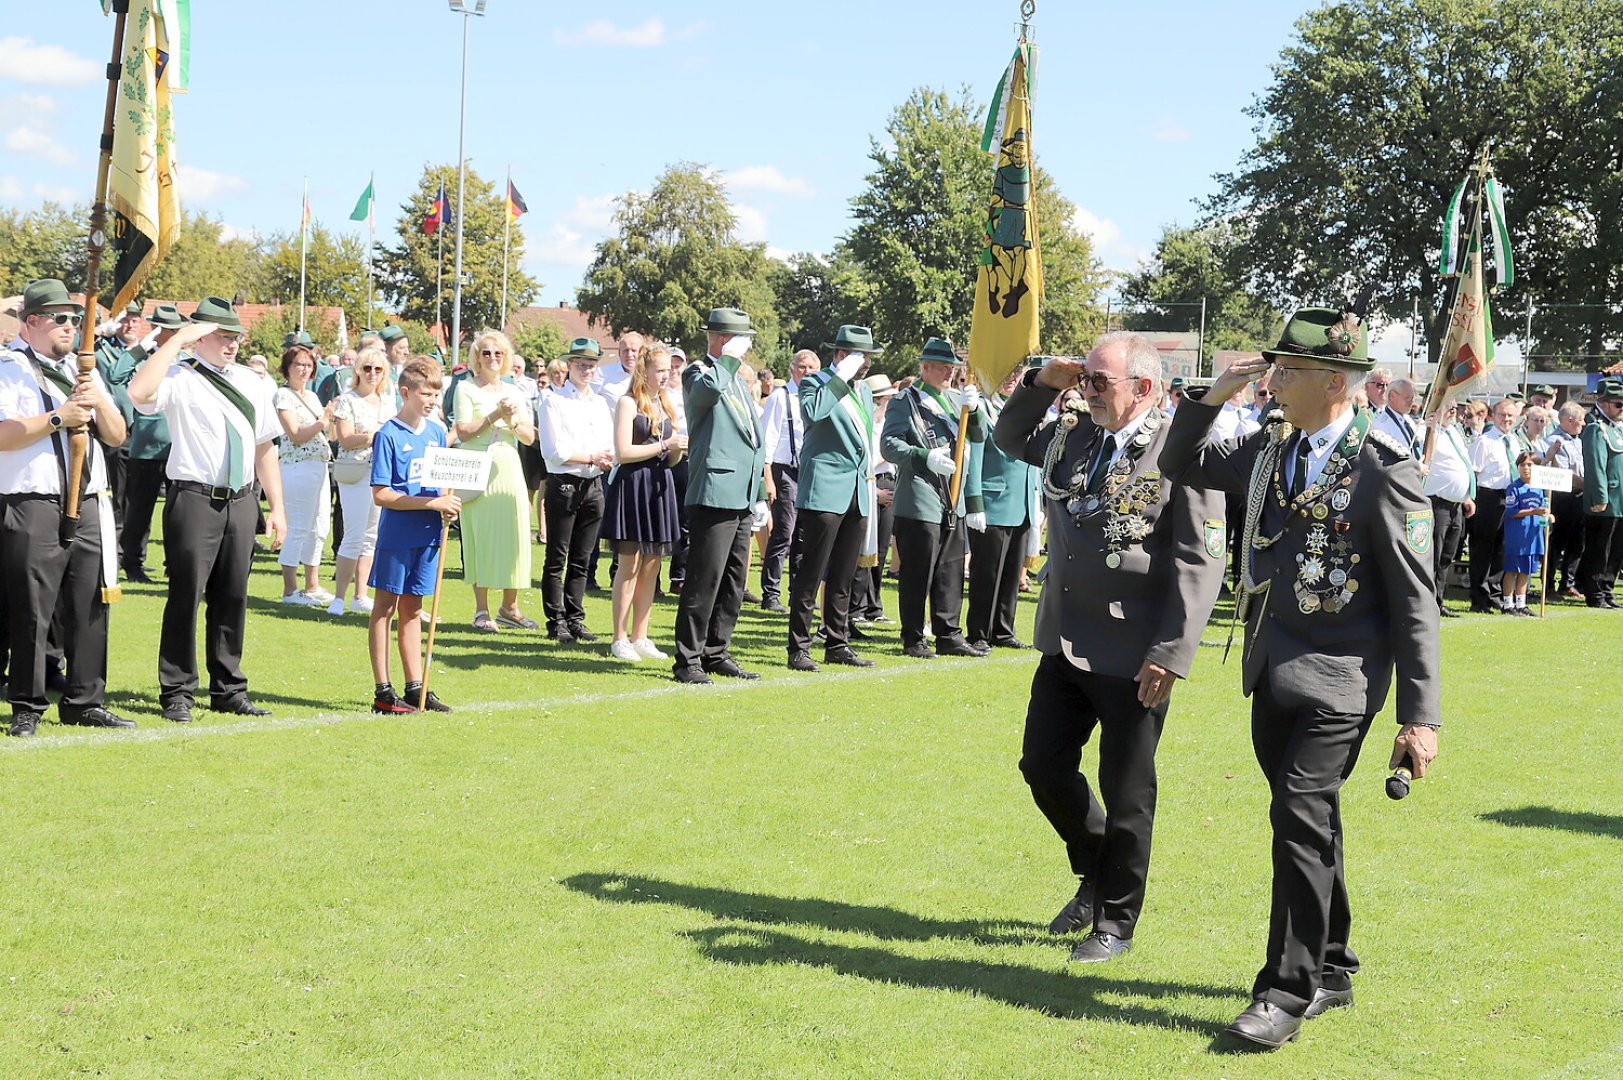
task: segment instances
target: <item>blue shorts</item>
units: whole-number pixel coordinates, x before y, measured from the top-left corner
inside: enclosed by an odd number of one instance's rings
[[[410,548],[379,549],[375,551],[368,584],[370,588],[399,595],[427,596],[433,594],[440,548],[434,545]]]

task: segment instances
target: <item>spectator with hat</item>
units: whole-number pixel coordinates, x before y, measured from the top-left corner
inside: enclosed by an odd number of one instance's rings
[[[548,637],[561,644],[596,641],[598,636],[586,628],[584,602],[592,554],[596,550],[605,507],[601,478],[614,463],[614,422],[608,399],[595,391],[592,383],[603,353],[600,344],[589,336],[572,339],[565,357],[569,366],[568,383],[547,395],[539,438],[549,474],[544,499],[547,541],[543,581],[543,603]]]
[[[1589,417],[1582,435],[1584,483],[1584,552],[1579,575],[1587,605],[1593,608],[1616,609],[1621,606],[1613,593],[1623,559],[1623,530],[1618,523],[1623,516],[1623,381],[1608,377],[1597,386],[1595,410]]]
[[[159,652],[160,703],[166,720],[189,723],[199,680],[196,655],[197,611],[206,602],[205,646],[211,711],[253,716],[269,715],[248,697],[248,679],[242,670],[248,586],[258,509],[254,494],[256,477],[268,502],[267,533],[274,548],[286,537],[286,527],[275,439],[283,433],[273,403],[274,385],[234,362],[246,331],[230,301],[218,297],[204,297],[189,322],[143,363],[129,385],[130,398],[139,412],[165,414],[173,442],[167,468],[170,484],[163,518],[169,580]]]

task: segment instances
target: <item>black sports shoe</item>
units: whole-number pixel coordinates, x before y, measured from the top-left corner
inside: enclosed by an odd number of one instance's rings
[[[449,713],[453,711],[451,707],[440,700],[433,690],[428,690],[424,702],[424,710],[430,712]],[[411,693],[409,699],[415,702],[417,694]]]
[[[599,636],[592,632],[582,623],[574,623],[569,628],[569,632],[576,641],[587,643],[598,642]]]
[[[372,709],[373,713],[392,715],[413,714],[417,712],[416,706],[395,692],[391,687],[380,693],[375,694]]]

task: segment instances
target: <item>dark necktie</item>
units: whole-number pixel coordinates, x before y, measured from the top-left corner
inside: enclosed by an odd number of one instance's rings
[[[1091,473],[1087,490],[1089,494],[1096,494],[1102,489],[1104,478],[1108,470],[1108,466],[1115,449],[1115,437],[1112,433],[1106,432],[1102,434],[1099,456],[1094,465]]]
[[[1302,493],[1306,486],[1306,479],[1308,468],[1308,459],[1311,448],[1310,439],[1305,434],[1299,435],[1294,451],[1294,471],[1289,485],[1288,496],[1290,500],[1294,500]]]

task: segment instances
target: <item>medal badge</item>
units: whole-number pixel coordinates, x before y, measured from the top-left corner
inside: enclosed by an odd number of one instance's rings
[[[1155,434],[1167,417],[1158,409],[1152,409],[1144,417],[1142,430],[1131,439],[1107,469],[1101,491],[1091,495],[1085,494],[1092,453],[1085,453],[1072,472],[1070,485],[1061,486],[1055,481],[1069,429],[1060,428],[1050,441],[1043,472],[1044,493],[1048,498],[1063,502],[1077,529],[1083,528],[1085,520],[1104,510],[1105,518],[1100,527],[1105,540],[1105,565],[1112,569],[1120,567],[1126,549],[1147,539],[1154,529],[1147,512],[1161,501],[1161,473],[1151,470],[1134,479],[1132,475],[1136,462],[1153,443]]]
[[[1293,586],[1301,613],[1338,613],[1349,604],[1360,587],[1352,572],[1362,558],[1354,552],[1351,537],[1352,523],[1344,518],[1330,519],[1332,513],[1341,514],[1351,506],[1351,470],[1369,430],[1371,416],[1361,410],[1333,451],[1320,478],[1294,500],[1286,500],[1282,478],[1276,471],[1275,486],[1279,506],[1297,509],[1309,522],[1301,544],[1303,549],[1296,557],[1297,571]],[[1425,511],[1425,546],[1430,547],[1430,511]],[[1413,548],[1417,530],[1411,521],[1405,537]]]

